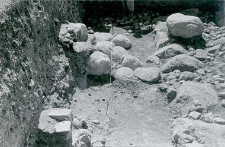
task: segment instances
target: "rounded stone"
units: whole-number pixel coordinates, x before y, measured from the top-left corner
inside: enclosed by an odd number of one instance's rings
[[[125,36],[121,34],[119,34],[113,38],[112,41],[116,46],[120,46],[126,49],[129,49],[131,46],[131,41]]]
[[[94,75],[98,75],[109,74],[110,72],[111,67],[110,62],[110,58],[105,54],[101,52],[97,51],[95,51],[95,52],[91,54],[88,60],[87,65],[87,70],[89,74]]]

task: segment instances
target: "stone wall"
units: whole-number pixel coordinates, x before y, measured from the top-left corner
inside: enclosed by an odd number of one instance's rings
[[[74,81],[68,60],[65,56],[64,51],[58,44],[58,34],[60,25],[66,20],[74,22],[81,22],[82,14],[81,7],[77,1],[67,0],[59,1],[61,0],[13,0],[15,1],[5,0],[1,1],[0,16],[0,99],[0,147],[16,147],[35,146],[36,130],[40,113],[44,107],[58,107],[62,106],[69,107],[71,95],[74,91]],[[47,103],[51,105],[44,105]]]

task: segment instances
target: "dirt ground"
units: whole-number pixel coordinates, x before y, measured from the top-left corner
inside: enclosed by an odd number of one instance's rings
[[[166,96],[157,91],[157,85],[151,85],[140,82],[127,82],[115,81],[111,84],[107,84],[103,86],[90,87],[90,88],[83,90],[77,89],[76,93],[73,96],[73,101],[71,107],[76,117],[85,119],[88,123],[89,128],[93,134],[93,142],[103,137],[106,138],[106,146],[113,146],[117,147],[128,146],[140,147],[144,146],[153,147],[168,147],[172,146],[171,141],[170,126],[172,123],[174,114],[170,111],[166,100]],[[132,47],[129,51],[129,53],[139,58],[144,63],[149,55],[156,50],[154,43],[152,34],[142,36],[144,37],[136,39],[131,35],[127,35],[132,43]]]
[[[79,118],[85,118],[86,121],[89,122],[89,126],[93,133],[94,140],[104,137],[106,138],[107,142],[106,146],[138,146],[136,147],[145,146],[160,147],[171,146],[170,133],[170,125],[173,120],[173,115],[170,111],[166,101],[165,96],[159,93],[157,89],[156,85],[150,85],[143,83],[131,83],[115,82],[111,85],[109,84],[99,87],[93,87],[83,90],[77,90],[73,97],[72,109],[75,115]],[[97,119],[100,123],[99,125],[95,125],[94,123]],[[108,106],[108,112],[106,111]]]

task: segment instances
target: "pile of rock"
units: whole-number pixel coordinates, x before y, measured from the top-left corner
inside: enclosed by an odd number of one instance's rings
[[[221,125],[220,121],[224,123],[224,120],[220,118],[216,117],[217,118],[213,118],[214,122],[215,123],[209,123],[198,120],[199,118],[203,119],[205,115],[201,116],[198,112],[194,112],[188,116],[191,118],[179,118],[174,121],[171,128],[172,132],[173,143],[177,146],[190,147],[202,147],[207,146],[218,147],[222,147],[224,146],[224,142],[225,140],[223,136],[225,128],[225,125]]]
[[[80,120],[76,118],[73,118],[73,115],[70,109],[53,108],[53,109],[44,110],[41,114],[39,120],[39,126],[38,124],[39,133],[38,140],[39,146],[60,147],[90,147],[92,146],[91,141],[91,134],[87,129],[87,125],[85,121],[84,120]]]
[[[177,107],[182,116],[182,117],[175,120],[172,126],[173,142],[176,146],[189,147],[195,146],[198,147],[209,146],[222,147],[225,141],[223,137],[225,121],[222,117],[215,115],[209,111],[215,107],[218,103],[218,96],[221,100],[221,106],[225,108],[224,93],[224,77],[224,65],[220,64],[218,58],[223,55],[223,46],[225,45],[224,32],[224,27],[220,28],[213,23],[203,24],[199,18],[195,16],[188,16],[177,13],[169,16],[166,22],[159,22],[156,26],[154,31],[156,35],[155,40],[157,51],[147,59],[147,62],[154,63],[164,63],[161,67],[163,83],[159,85],[158,89],[162,92],[166,92],[167,99],[171,104],[171,106]],[[180,39],[190,40],[197,37],[201,38],[201,35],[206,42],[206,47],[194,49],[192,46],[185,46],[184,44],[180,44]],[[212,85],[216,85],[218,90],[223,91],[217,94]],[[214,66],[210,71],[210,66]]]
[[[75,84],[80,88],[86,88],[87,75],[95,75],[99,76],[102,75],[111,74],[111,59],[115,62],[121,62],[125,55],[127,54],[125,49],[129,49],[131,46],[131,42],[126,36],[119,34],[113,37],[113,35],[109,33],[105,33],[95,32],[88,30],[84,24],[80,23],[70,23],[66,24],[62,24],[60,29],[59,38],[60,42],[66,50],[66,54],[69,59],[70,57],[70,63],[75,80]],[[130,59],[129,61],[123,64],[130,66]],[[88,34],[89,31],[92,34]]]
[[[39,129],[39,133],[38,137],[39,137],[40,146],[53,146],[60,147],[64,146],[67,147],[71,147],[72,145],[72,132],[71,128],[73,115],[72,114],[71,110],[67,109],[60,109],[54,108],[56,109],[51,109],[42,111],[41,116],[40,114],[38,129]]]
[[[218,97],[216,92],[211,85],[207,84],[187,81],[180,86],[177,91],[177,95],[174,101],[174,105],[181,107],[182,118],[176,118],[171,126],[173,143],[179,146],[189,147],[196,146],[202,147],[207,146],[215,146],[222,147],[225,141],[222,134],[224,133],[225,121],[223,118],[218,115],[215,115],[208,111],[217,105]]]

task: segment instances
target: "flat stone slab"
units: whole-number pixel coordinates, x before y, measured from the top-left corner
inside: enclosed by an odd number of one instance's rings
[[[52,109],[51,109],[48,115],[52,118],[60,121],[67,120],[73,121],[72,120],[72,111],[69,109],[62,109],[54,108]]]
[[[64,109],[55,108],[51,109],[42,111],[40,116],[39,119],[38,131],[39,129],[38,135],[38,139],[40,143],[40,146],[46,146],[46,145],[50,147],[71,147],[72,143],[72,137],[71,126],[72,114],[70,109]],[[51,114],[51,118],[50,116]]]
[[[57,133],[64,132],[70,132],[71,130],[71,121],[64,121],[57,123],[55,126],[55,130]]]

